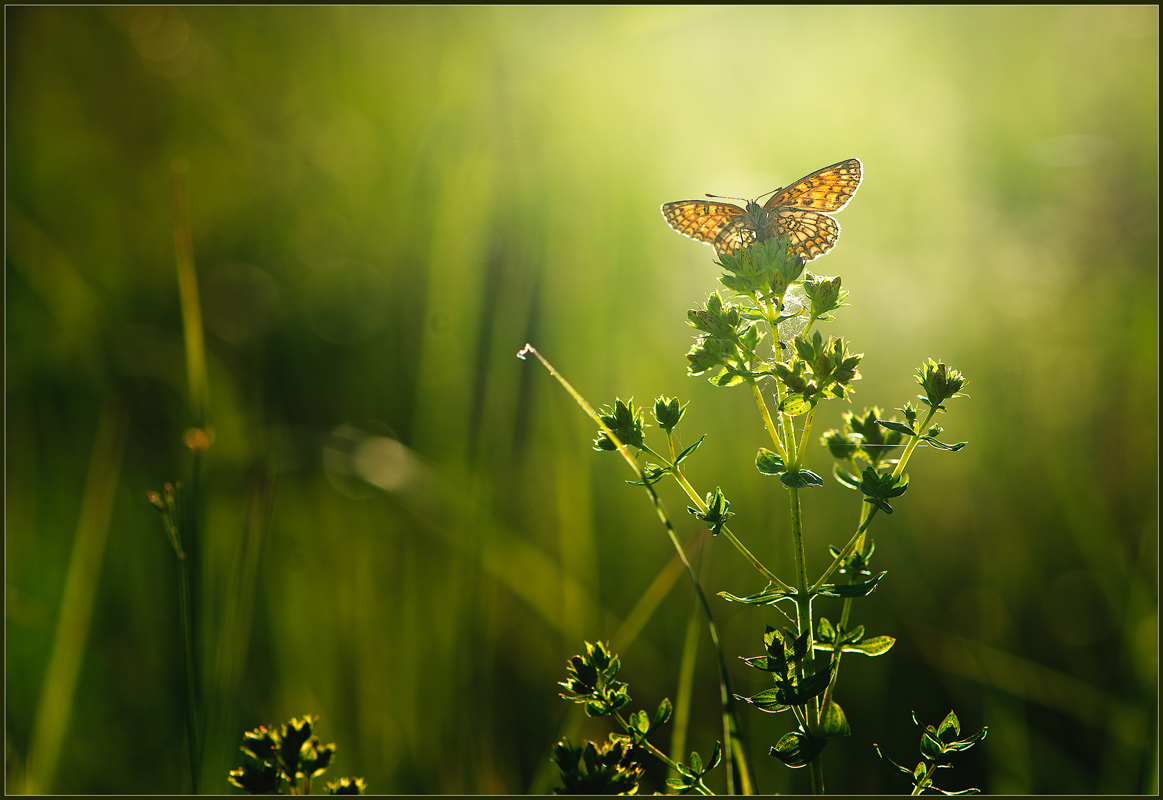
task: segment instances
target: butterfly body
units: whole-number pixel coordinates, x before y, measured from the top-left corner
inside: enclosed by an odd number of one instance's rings
[[[855,157],[821,169],[784,188],[777,189],[762,207],[757,201],[748,201],[745,207],[712,200],[689,200],[663,204],[662,212],[669,225],[678,232],[698,241],[712,245],[720,255],[731,255],[758,240],[766,240],[782,235],[806,262],[827,252],[835,245],[840,229],[838,223],[824,212],[835,213],[844,207],[858,188],[862,178],[862,163]]]

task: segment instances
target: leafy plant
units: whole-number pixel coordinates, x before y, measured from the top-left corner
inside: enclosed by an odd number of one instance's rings
[[[261,726],[244,734],[244,743],[240,748],[247,758],[243,766],[229,771],[229,783],[251,794],[283,794],[283,787],[287,788],[289,794],[310,794],[311,781],[330,767],[337,748],[335,743],[324,745],[313,733],[313,726],[318,720],[317,716],[306,715],[301,719],[293,718],[278,729]],[[365,793],[366,785],[363,779],[345,777],[329,782],[326,786],[327,793],[333,795],[356,795]]]
[[[559,768],[564,785],[557,794],[634,794],[644,770],[630,758],[634,748],[646,751],[669,766],[680,777],[666,781],[669,787],[683,793],[712,794],[701,779],[722,761],[721,743],[716,742],[712,755],[705,764],[697,752],[692,752],[688,763],[684,764],[670,759],[647,738],[670,719],[673,709],[669,698],[663,699],[652,716],[642,709],[625,716],[620,711],[631,703],[627,684],[616,680],[621,661],[606,643],[587,644],[585,654],[572,656],[567,663],[567,679],[558,684],[566,690],[561,697],[584,706],[586,715],[592,717],[612,717],[620,726],[622,732],[612,732],[608,743],[587,742],[576,747],[565,741],[559,742],[554,748],[554,762]]]
[[[972,788],[959,791],[948,791],[935,786],[932,779],[937,769],[951,768],[952,764],[944,763],[943,759],[947,754],[966,750],[984,739],[987,735],[988,727],[984,727],[976,733],[960,739],[960,723],[955,713],[951,710],[938,727],[923,725],[920,746],[922,759],[913,769],[900,765],[883,755],[878,745],[873,744],[877,754],[913,779],[913,795],[917,795],[928,789],[947,795],[962,795],[979,793],[980,789]],[[911,712],[914,723],[921,727],[921,723],[917,720],[915,712]]]
[[[839,279],[805,272],[803,231],[794,245],[777,224],[759,225],[776,214],[749,203],[746,219],[753,227],[734,250],[693,223],[677,230],[720,247],[721,285],[736,295],[711,294],[686,316],[698,335],[686,355],[689,376],[703,376],[718,388],[743,387],[752,394],[769,440],[755,450],[754,463],[761,476],[775,478],[787,493],[795,574],[785,581],[760,562],[728,524],[739,517],[720,487],[705,493],[696,490],[683,471],[706,437],[679,451],[674,442],[687,405],[663,395],[654,402],[653,419],[666,441],[649,443],[643,409],[621,398],[598,412],[529,344],[518,355],[534,354],[599,426],[594,450],[619,453],[636,474],[631,483],[644,488],[691,579],[719,659],[727,788],[730,793],[749,793],[752,788],[732,701],[737,699],[768,713],[790,711],[795,727],[780,737],[769,752],[789,768],[808,767],[813,793],[824,793],[823,751],[831,738],[852,735],[849,720],[836,699],[837,680],[844,654],[885,655],[896,641],[891,635],[870,635],[851,619],[853,602],[872,595],[887,573],[870,568],[875,549],[870,527],[881,512],[890,516],[910,486],[906,468],[919,446],[950,452],[960,451],[966,443],[945,444],[935,419],[968,383],[960,372],[930,357],[914,376],[924,392],[886,417],[878,406],[843,414],[843,426],[819,437],[835,460],[832,477],[861,498],[856,526],[845,543],[829,548],[829,565],[813,579],[809,577],[801,493],[823,486],[825,480],[806,465],[818,405],[829,400],[851,400],[863,356],[844,338],[824,335],[814,326],[832,321],[849,298]],[[769,673],[774,686],[751,697],[735,696],[709,602],[679,543],[673,524],[654,486],[671,477],[691,501],[688,511],[707,526],[711,536],[723,536],[766,581],[765,587],[747,594],[717,593],[728,602],[776,608],[789,623],[781,629],[766,626],[762,654],[743,658],[745,665]],[[614,715],[635,747],[647,747],[644,736],[658,726],[642,712],[623,720],[619,711],[630,701],[624,685],[614,681],[619,661],[604,646],[587,644],[587,654],[570,659],[569,699],[585,704],[587,715]],[[682,778],[671,789],[706,791],[701,760],[683,768],[669,761]],[[841,600],[838,618],[818,615],[812,603],[821,598]],[[682,213],[687,204],[672,204],[671,217]]]

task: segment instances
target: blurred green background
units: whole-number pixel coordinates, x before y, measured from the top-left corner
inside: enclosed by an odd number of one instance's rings
[[[721,485],[732,502],[733,528],[778,574],[792,575],[785,492],[752,464],[765,435],[749,395],[685,376],[686,312],[717,286],[712,250],[669,231],[658,205],[706,193],[753,197],[846,157],[863,159],[865,183],[842,214],[840,245],[811,268],[843,279],[852,303],[828,329],[865,354],[854,408],[900,406],[918,391],[911,374],[930,355],[961,369],[972,382],[942,422],[962,453],[917,452],[909,494],[875,526],[878,566],[890,573],[854,618],[898,645],[882,659],[847,658],[837,695],[855,732],[824,752],[829,791],[903,793],[908,780],[874,755],[873,741],[904,764],[918,759],[910,709],[933,724],[955,707],[965,728],[991,732],[939,785],[1001,793],[1156,793],[1158,784],[1158,9],[1154,7],[794,8],[66,8],[6,7],[5,785],[9,792],[162,793],[188,791],[176,560],[145,493],[192,477],[191,414],[175,262],[171,164],[187,163],[190,223],[206,336],[213,446],[202,460],[199,489],[206,791],[223,791],[244,730],[311,712],[338,759],[326,777],[363,775],[374,793],[542,793],[557,785],[548,752],[560,735],[604,737],[608,727],[578,717],[557,694],[566,659],[588,641],[613,638],[673,553],[647,501],[617,457],[591,451],[595,427],[540,366],[513,356],[529,340],[594,404],[669,395],[692,401],[680,432],[685,444],[709,433],[688,474],[700,492]],[[682,577],[620,654],[635,703],[650,708],[675,691],[692,590]],[[804,498],[809,570],[817,573],[856,525],[857,497],[831,481]],[[759,654],[772,612],[712,600],[739,693],[767,685],[735,657]],[[766,755],[791,720],[740,709],[760,791],[806,792],[808,779]],[[702,628],[688,747],[706,754],[719,736],[713,651]],[[707,592],[753,593],[764,583],[725,542],[715,539],[702,564]],[[685,538],[699,533],[673,484],[662,495]],[[846,405],[832,401],[817,415],[816,432],[835,426]],[[818,447],[808,466],[827,475],[831,459]]]

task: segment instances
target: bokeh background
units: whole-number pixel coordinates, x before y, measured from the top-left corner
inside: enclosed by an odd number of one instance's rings
[[[972,382],[942,423],[964,452],[918,451],[908,495],[875,525],[881,588],[854,611],[871,633],[898,637],[887,657],[846,659],[837,696],[855,732],[824,752],[830,791],[903,793],[908,779],[876,757],[873,742],[907,765],[918,759],[910,709],[934,724],[954,707],[966,729],[991,731],[938,785],[1003,793],[1156,793],[1158,785],[1158,11],[1156,7],[911,8],[6,8],[5,493],[5,726],[7,791],[164,793],[189,791],[177,562],[146,493],[174,480],[197,489],[205,791],[223,791],[244,730],[311,712],[340,751],[327,777],[363,775],[373,793],[545,792],[558,785],[548,752],[560,736],[606,736],[556,695],[566,659],[589,641],[615,638],[636,705],[674,698],[693,594],[685,578],[667,581],[673,552],[648,503],[617,456],[592,452],[593,424],[539,365],[514,356],[530,340],[595,404],[668,395],[690,400],[682,441],[709,434],[688,472],[700,492],[722,485],[737,515],[732,527],[777,573],[792,574],[785,492],[752,465],[764,434],[750,397],[685,376],[686,312],[717,286],[712,250],[669,231],[658,205],[706,193],[753,197],[845,157],[864,160],[865,183],[842,214],[840,244],[812,269],[842,277],[852,303],[829,329],[865,355],[853,409],[898,407],[917,393],[912,373],[929,356],[958,367]],[[175,259],[174,160],[186,165],[190,227],[207,349],[210,447],[198,465],[184,441],[193,418]],[[831,481],[804,499],[809,567],[816,572],[856,525],[857,498]],[[738,691],[750,695],[766,685],[734,657],[757,654],[774,612],[713,601]],[[791,720],[740,709],[760,791],[806,792],[807,778],[766,755]],[[719,735],[713,651],[701,627],[688,746],[706,755]],[[701,550],[707,592],[753,593],[764,583],[723,540]],[[692,548],[700,533],[675,486],[662,496]],[[834,401],[817,415],[816,432],[837,425],[845,405]],[[826,475],[831,461],[820,447],[808,465]]]

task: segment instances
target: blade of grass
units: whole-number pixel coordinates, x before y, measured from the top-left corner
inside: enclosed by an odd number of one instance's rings
[[[180,565],[183,639],[186,653],[187,687],[187,731],[192,792],[198,794],[201,771],[202,744],[199,731],[205,731],[202,716],[202,633],[200,626],[203,573],[199,524],[202,498],[200,490],[202,456],[213,442],[213,434],[206,421],[209,396],[202,318],[190,227],[187,178],[188,166],[184,158],[172,161],[172,206],[176,264],[186,356],[190,406],[194,426],[185,432],[185,442],[194,455],[185,501],[181,529],[183,536],[182,546],[187,556]]]
[[[101,413],[87,476],[52,649],[32,732],[25,792],[31,794],[47,793],[52,790],[63,740],[67,731],[74,695],[88,636],[94,602],[97,590],[128,427],[128,415],[120,399],[110,399]]]

